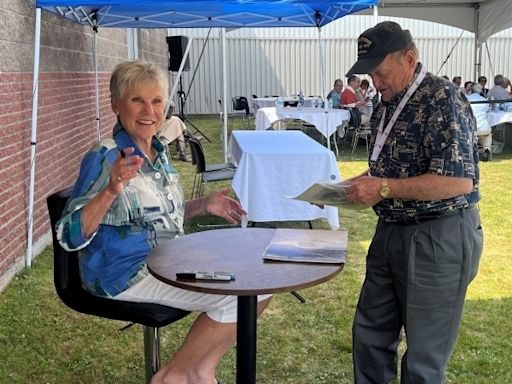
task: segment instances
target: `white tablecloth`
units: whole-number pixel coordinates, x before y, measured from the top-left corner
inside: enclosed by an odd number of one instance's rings
[[[256,115],[256,130],[266,130],[276,121],[283,119],[299,119],[307,122],[315,126],[320,133],[325,137],[330,137],[336,130],[337,126],[341,125],[345,121],[350,121],[350,114],[347,110],[341,109],[330,109],[326,114],[324,109],[320,108],[284,108],[278,109],[274,108],[259,108]]]
[[[327,219],[332,229],[337,230],[339,226],[338,209],[334,207],[319,208],[306,202],[290,199],[284,196],[295,196],[301,193],[316,181],[340,181],[339,170],[333,153],[300,131],[233,131],[228,144],[228,159],[238,164],[232,184],[233,189],[239,199],[242,206],[248,213],[248,220],[256,222],[276,221],[311,220],[322,218]]]
[[[275,107],[275,103],[277,99],[277,97],[267,97],[263,98],[258,98],[254,99],[254,101],[257,107],[258,108]],[[313,107],[313,102],[314,100],[318,100],[321,102],[320,98],[309,97],[305,97],[304,99],[305,103],[304,102],[304,107]],[[283,97],[283,101],[286,103],[298,103],[299,100],[298,97]]]
[[[507,122],[512,122],[512,112],[498,111],[500,112],[494,112],[490,111],[492,112],[488,112],[486,116],[489,123],[490,127],[496,126],[496,125]]]

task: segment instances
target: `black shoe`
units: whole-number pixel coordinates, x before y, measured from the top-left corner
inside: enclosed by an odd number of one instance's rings
[[[480,158],[482,160],[480,161],[486,162],[490,160],[491,155],[489,150],[487,148],[482,154]]]

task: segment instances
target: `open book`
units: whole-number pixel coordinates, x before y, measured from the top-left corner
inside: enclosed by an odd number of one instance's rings
[[[313,230],[285,229],[279,228],[275,231],[273,238],[263,254],[263,258],[269,260],[300,262],[344,264],[346,256],[348,235],[347,231]]]
[[[286,196],[289,198],[305,201],[319,205],[328,205],[341,207],[355,209],[361,209],[366,208],[358,203],[348,201],[346,197],[346,191],[347,185],[342,183],[323,182],[319,182],[314,184],[297,196]]]

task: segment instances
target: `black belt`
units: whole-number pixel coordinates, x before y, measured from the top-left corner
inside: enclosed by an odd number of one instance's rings
[[[417,215],[413,217],[406,219],[397,221],[385,222],[389,224],[403,225],[407,225],[418,224],[429,221],[443,218],[457,214],[463,211],[468,211],[476,208],[478,206],[474,203],[469,205],[469,206],[442,211],[436,212],[431,212]]]

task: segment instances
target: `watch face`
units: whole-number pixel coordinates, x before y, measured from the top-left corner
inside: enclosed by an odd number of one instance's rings
[[[387,198],[388,197],[390,193],[390,189],[389,186],[382,186],[379,192],[379,193],[383,198]]]

